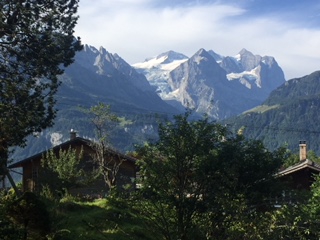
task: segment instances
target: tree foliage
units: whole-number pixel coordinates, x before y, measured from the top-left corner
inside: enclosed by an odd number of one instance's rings
[[[111,145],[110,140],[110,134],[112,130],[120,120],[119,117],[111,112],[111,106],[100,102],[96,105],[91,107],[88,109],[82,109],[84,113],[86,113],[87,114],[90,121],[94,127],[95,135],[95,136],[99,142],[103,142],[106,145]]]
[[[6,165],[9,147],[23,145],[27,136],[35,132],[38,132],[51,125],[56,113],[54,106],[55,102],[54,96],[60,84],[56,76],[63,73],[63,66],[67,66],[72,63],[75,52],[81,49],[80,39],[75,39],[73,35],[78,16],[76,15],[78,6],[78,0],[68,0],[64,1],[56,0],[44,0],[40,1],[32,0],[1,0],[0,5],[0,123],[0,157],[2,169]]]
[[[141,188],[138,204],[141,211],[151,223],[152,227],[157,228],[163,235],[165,239],[250,239],[247,233],[250,226],[260,216],[259,212],[263,212],[271,207],[271,199],[273,194],[279,194],[273,175],[283,162],[284,151],[280,149],[274,152],[269,152],[260,141],[247,140],[238,135],[231,135],[225,127],[205,119],[189,121],[189,112],[184,115],[176,116],[174,121],[160,126],[158,142],[143,146],[138,149],[138,153],[141,158],[140,164]]]
[[[49,213],[45,205],[35,194],[30,192],[26,192],[20,197],[12,202],[8,207],[7,211],[7,215],[14,225],[17,230],[23,233],[21,238],[16,238],[25,240],[30,239],[44,239],[46,235],[50,232],[51,228],[51,221]]]
[[[260,230],[261,239],[280,239],[287,240],[291,239],[308,240],[315,240],[320,238],[319,224],[320,220],[320,210],[319,206],[320,190],[320,177],[315,175],[316,181],[312,184],[310,192],[292,192],[296,194],[300,194],[300,198],[297,200],[284,202],[278,209],[266,213],[265,215],[264,224],[260,224]]]
[[[17,239],[21,239],[23,235],[23,232],[20,227],[16,226],[15,224],[10,217],[9,210],[10,206],[12,206],[15,200],[15,196],[12,194],[7,194],[3,191],[1,192],[0,193],[0,219],[1,217],[0,226],[0,239],[6,240]]]
[[[97,164],[100,171],[104,178],[104,180],[107,185],[109,189],[113,189],[116,185],[118,174],[120,167],[124,160],[113,150],[110,141],[110,134],[120,120],[118,116],[112,113],[110,105],[100,103],[88,109],[83,109],[84,112],[87,113],[90,120],[94,127],[95,133],[96,141],[92,143],[92,148],[95,150],[93,156],[93,161]]]
[[[69,146],[69,149],[65,150],[60,149],[58,153],[57,153],[52,150],[49,151],[44,155],[41,163],[43,168],[41,174],[41,182],[50,187],[55,189],[56,191],[65,189],[66,190],[76,187],[85,186],[94,180],[97,173],[94,170],[90,171],[87,168],[85,171],[85,162],[83,158],[83,148],[78,153],[76,149],[72,149]]]
[[[73,31],[78,18],[76,15],[78,4],[77,0],[62,1],[44,0],[46,1],[22,0],[5,0],[1,2],[0,37],[1,37],[0,46],[1,51],[0,58],[0,92],[1,90],[0,107],[1,139],[9,146],[22,144],[25,137],[31,133],[39,131],[50,125],[55,114],[54,107],[54,94],[56,93],[59,83],[56,76],[63,73],[62,65],[67,66],[72,63],[75,51],[80,50],[81,46],[79,40],[74,40]]]

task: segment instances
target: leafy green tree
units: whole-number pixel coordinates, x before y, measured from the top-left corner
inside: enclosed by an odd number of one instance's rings
[[[319,239],[320,237],[319,225],[320,221],[320,209],[319,205],[320,197],[320,179],[319,175],[314,175],[315,180],[312,185],[310,190],[300,190],[286,189],[285,195],[290,194],[290,200],[281,202],[280,206],[276,209],[266,212],[264,220],[259,223],[263,223],[258,226],[258,233],[261,239],[282,239],[287,240],[292,239],[307,240]],[[285,161],[285,166],[290,166],[299,162],[299,154],[293,154],[288,151],[288,155]],[[315,162],[319,162],[319,158],[313,151],[309,151],[307,158]]]
[[[188,111],[185,115],[175,116],[174,121],[159,126],[159,141],[138,148],[138,154],[141,159],[140,163],[141,189],[137,203],[140,210],[150,222],[151,226],[161,232],[165,239],[250,239],[246,234],[246,228],[250,229],[250,224],[254,223],[260,216],[258,212],[269,208],[271,203],[270,199],[275,181],[273,175],[282,164],[284,152],[282,149],[271,153],[258,141],[245,140],[241,135],[232,136],[225,127],[212,122],[206,118],[194,121],[189,121],[190,114]]]
[[[138,154],[142,157],[140,174],[142,178],[142,186],[141,193],[146,197],[146,201],[140,206],[143,208],[142,212],[147,214],[148,218],[162,233],[166,239],[192,239],[204,237],[193,220],[195,219],[198,214],[205,210],[203,199],[207,183],[205,178],[201,177],[204,169],[204,163],[211,161],[215,161],[217,157],[217,153],[213,147],[220,144],[226,134],[226,129],[222,126],[210,123],[207,119],[191,122],[187,121],[190,113],[187,113],[183,116],[176,116],[174,122],[159,126],[159,140],[157,143],[144,146],[138,150]]]
[[[285,168],[293,165],[299,162],[299,155],[297,154],[291,153],[293,152],[288,151],[287,158],[286,158],[284,163],[283,166],[284,168],[285,166]]]
[[[307,159],[308,159],[315,162],[316,163],[320,163],[320,157],[318,157],[316,153],[312,150],[310,150],[309,152],[308,150]]]
[[[30,192],[25,192],[22,196],[15,200],[8,206],[7,213],[10,219],[15,225],[18,229],[20,228],[23,234],[21,239],[25,240],[30,239],[45,239],[45,236],[50,232],[51,228],[51,222],[49,213],[47,210],[46,206],[35,194]]]
[[[12,206],[15,200],[15,195],[13,194],[8,194],[4,191],[0,192],[0,219],[1,217],[0,226],[0,239],[6,240],[17,239],[21,239],[23,235],[23,232],[20,227],[15,224],[10,217],[10,214],[8,214],[8,210],[10,206]]]
[[[295,201],[283,203],[280,208],[267,212],[265,220],[263,221],[264,225],[262,228],[260,224],[259,232],[260,236],[264,236],[260,239],[272,240],[273,239],[292,240],[290,239],[309,240],[314,240],[319,239],[320,235],[319,226],[320,219],[319,196],[319,189],[320,183],[318,176],[317,179],[311,188],[311,193],[304,193],[303,196],[300,196],[299,201]]]
[[[0,5],[0,166],[2,174],[9,174],[6,167],[8,159],[9,148],[15,146],[23,146],[27,136],[35,132],[39,132],[52,124],[56,113],[54,96],[57,91],[59,84],[58,75],[63,73],[63,68],[72,63],[75,52],[81,49],[80,39],[75,39],[73,35],[78,16],[77,17],[78,0],[44,0],[40,1],[32,0],[1,0]]]
[[[256,233],[249,235],[249,231],[253,224],[255,224],[259,218],[263,218],[263,212],[272,210],[274,203],[273,199],[281,194],[283,187],[281,183],[273,176],[283,163],[286,151],[283,148],[273,152],[269,152],[260,141],[252,140],[247,140],[242,136],[237,135],[225,138],[221,143],[217,149],[217,162],[210,162],[206,165],[203,176],[207,176],[208,187],[205,194],[206,210],[211,214],[206,215],[206,223],[204,231],[207,231],[207,236],[217,239],[257,239]]]
[[[287,156],[283,165],[283,167],[288,167],[293,165],[299,163],[300,159],[299,154],[295,154],[291,152],[288,150]],[[320,159],[314,151],[310,150],[309,152],[308,150],[307,159],[308,159],[316,163],[320,163]]]
[[[110,142],[110,134],[117,125],[120,120],[118,116],[112,113],[110,105],[100,103],[97,105],[93,106],[89,109],[84,109],[84,112],[87,113],[91,122],[94,127],[95,132],[95,136],[97,141],[93,142],[92,146],[95,151],[93,155],[93,161],[97,164],[100,171],[104,178],[104,180],[110,190],[114,189],[116,185],[119,174],[120,167],[124,160],[119,156],[117,156],[116,151],[112,151],[112,146]]]
[[[40,173],[41,182],[52,190],[53,189],[60,192],[64,190],[69,190],[75,187],[85,186],[92,182],[96,177],[97,173],[91,166],[90,170],[87,168],[86,163],[83,158],[83,151],[82,147],[78,153],[76,149],[70,148],[66,150],[60,149],[58,153],[56,153],[52,150],[48,151],[43,157],[41,164],[42,164],[42,170]]]

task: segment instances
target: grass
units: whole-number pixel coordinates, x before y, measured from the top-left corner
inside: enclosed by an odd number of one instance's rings
[[[81,239],[90,240],[111,240],[118,239],[116,240],[155,239],[154,233],[148,232],[147,228],[143,220],[133,213],[128,204],[124,200],[106,199],[100,199],[93,202],[80,202],[68,201],[60,203],[55,210],[55,215],[53,224],[54,226],[53,235],[55,235],[53,239],[61,239],[68,240],[74,239],[83,240]]]
[[[270,106],[266,105],[261,105],[244,112],[245,113],[255,112],[258,113],[263,113],[272,109],[278,108],[281,105],[274,105]]]

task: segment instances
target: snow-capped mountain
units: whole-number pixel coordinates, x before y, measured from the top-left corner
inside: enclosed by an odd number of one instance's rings
[[[174,91],[168,82],[169,76],[169,72],[174,69],[182,63],[188,60],[188,57],[182,54],[173,51],[169,51],[153,58],[147,58],[144,62],[135,64],[133,66],[138,72],[144,74],[148,80],[151,85],[155,87],[158,94],[162,99],[167,100],[176,99]]]
[[[74,63],[66,68],[64,74],[59,77],[62,83],[56,96],[58,112],[53,128],[49,129],[37,138],[33,138],[25,152],[17,151],[16,154],[20,156],[28,156],[40,151],[69,138],[69,132],[71,128],[76,129],[80,136],[93,138],[93,131],[88,125],[87,119],[79,109],[79,106],[88,108],[100,102],[110,104],[112,111],[121,116],[125,115],[127,125],[114,130],[112,142],[118,149],[128,150],[132,148],[133,144],[140,143],[155,136],[160,114],[167,119],[172,116],[183,112],[185,108],[191,108],[200,113],[205,113],[216,119],[222,119],[235,115],[258,105],[266,98],[266,94],[284,82],[283,74],[273,57],[261,57],[244,50],[234,57],[225,57],[210,50],[201,49],[189,58],[182,54],[170,51],[153,58],[149,58],[142,63],[136,64],[132,67],[123,59],[119,55],[110,53],[102,47],[98,49],[92,46],[84,45],[83,51],[76,53]]]
[[[54,126],[44,131],[36,138],[33,137],[29,139],[28,148],[22,149],[17,149],[14,156],[19,160],[49,148],[56,144],[68,140],[70,129],[75,129],[79,136],[94,139],[94,130],[90,124],[87,115],[84,114],[79,107],[83,107],[87,109],[99,103],[109,104],[112,112],[126,119],[125,124],[116,128],[110,130],[110,140],[113,146],[122,151],[125,151],[133,148],[134,144],[140,144],[147,139],[151,139],[156,135],[158,122],[160,115],[168,117],[181,113],[176,109],[162,100],[156,93],[144,75],[139,73],[117,54],[112,54],[102,47],[98,49],[89,45],[84,45],[83,51],[76,53],[74,63],[67,67],[64,73],[59,78],[62,84],[60,86],[56,96],[58,110]]]
[[[170,51],[148,59],[141,63],[137,63],[132,66],[139,72],[143,73],[161,98],[176,107],[180,105],[189,108],[193,108],[200,113],[205,113],[214,118],[219,119],[230,117],[257,105],[267,98],[270,92],[279,86],[285,81],[283,72],[273,57],[254,55],[245,49],[241,50],[237,55],[233,57],[220,55],[211,50],[200,49],[199,51],[189,58],[182,54]]]
[[[254,55],[250,52],[243,48],[235,57],[224,57],[220,63],[219,61],[220,66],[227,71],[227,77],[229,81],[238,81],[242,84],[249,89],[256,87],[263,89],[262,92],[264,92],[264,97],[267,97],[271,91],[282,84],[284,79],[284,75],[281,69],[273,57],[267,56],[262,57],[258,55]]]

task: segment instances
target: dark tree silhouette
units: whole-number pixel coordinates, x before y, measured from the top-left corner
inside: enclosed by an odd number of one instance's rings
[[[72,63],[75,52],[82,48],[79,38],[75,39],[73,35],[78,16],[77,17],[78,0],[1,0],[0,5],[0,161],[1,175],[6,175],[10,178],[7,168],[9,149],[13,146],[23,146],[27,136],[51,126],[56,113],[54,96],[59,86],[58,75],[63,73],[63,67],[67,66]]]

